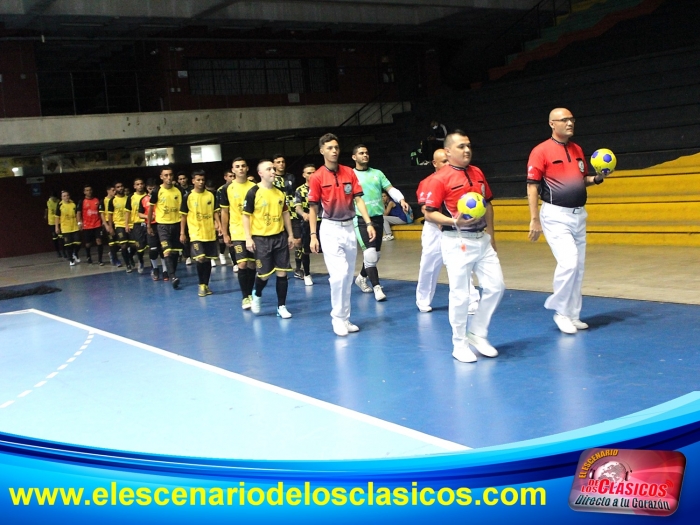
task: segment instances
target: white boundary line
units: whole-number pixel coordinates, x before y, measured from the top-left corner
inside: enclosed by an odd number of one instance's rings
[[[289,390],[211,365],[204,363],[164,350],[77,322],[35,309],[29,309],[7,313],[2,315],[32,313],[85,330],[92,334],[97,334],[174,360],[192,366],[271,392],[315,406],[341,415],[365,423],[453,452],[471,450],[469,447],[433,436],[396,424],[321,400]]]

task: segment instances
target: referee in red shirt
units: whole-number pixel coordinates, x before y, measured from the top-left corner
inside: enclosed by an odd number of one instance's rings
[[[555,311],[554,320],[561,332],[569,334],[588,328],[587,324],[581,321],[582,296],[581,292],[586,250],[586,223],[587,213],[584,207],[587,199],[587,186],[603,183],[604,175],[587,175],[588,168],[582,148],[570,140],[574,133],[575,118],[567,108],[556,108],[549,113],[549,124],[553,135],[533,149],[528,160],[527,189],[530,214],[529,240],[536,241],[543,232],[557,262],[553,283],[553,293],[545,302],[545,308]],[[541,196],[542,208],[538,211],[538,200]]]
[[[356,215],[354,204],[367,225],[369,241],[373,241],[376,235],[362,197],[362,189],[353,170],[338,163],[340,149],[337,137],[329,133],[322,136],[319,140],[320,151],[324,158],[324,164],[309,179],[309,188],[308,199],[309,207],[310,249],[315,253],[319,252],[317,221],[319,205],[323,211],[320,232],[324,258],[329,274],[332,309],[331,313],[333,330],[339,336],[346,336],[350,332],[357,332],[360,328],[350,322],[351,293],[357,249],[353,219]]]
[[[496,357],[499,353],[487,340],[489,323],[503,295],[505,288],[500,262],[496,253],[493,223],[492,193],[482,171],[477,167],[470,165],[472,152],[471,144],[464,132],[458,130],[447,135],[444,146],[448,163],[435,173],[427,184],[425,201],[426,219],[442,227],[441,248],[443,261],[447,269],[450,289],[449,296],[449,319],[452,327],[453,357],[462,362],[476,362],[476,355],[470,350],[470,345],[485,357]],[[478,192],[484,197],[486,208],[484,217],[477,219],[466,219],[457,209],[458,200],[468,192]],[[469,291],[472,270],[476,273],[482,289],[481,301],[468,326]]]

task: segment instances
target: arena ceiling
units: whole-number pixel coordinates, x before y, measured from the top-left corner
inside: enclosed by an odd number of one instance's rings
[[[1,0],[0,5],[0,40],[32,40],[44,43],[38,57],[50,57],[53,68],[74,67],[76,57],[85,62],[97,62],[134,42],[193,39],[260,40],[334,40],[410,43],[440,39],[478,41],[495,37],[512,24],[539,0],[254,0]]]

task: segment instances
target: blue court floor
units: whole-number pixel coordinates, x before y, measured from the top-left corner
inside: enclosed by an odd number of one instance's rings
[[[508,290],[494,317],[489,338],[502,354],[496,359],[479,358],[477,364],[461,364],[451,357],[450,327],[447,317],[447,286],[439,285],[432,314],[420,314],[414,305],[415,282],[383,281],[388,300],[382,303],[353,287],[353,320],[362,331],[340,339],[331,332],[329,288],[324,276],[316,276],[313,288],[291,278],[287,304],[294,317],[288,321],[276,318],[274,282],[264,291],[262,315],[241,310],[239,287],[230,267],[213,270],[211,287],[215,296],[197,298],[195,269],[181,270],[183,288],[178,291],[145,275],[112,273],[48,282],[63,292],[0,301],[0,313],[37,310],[0,316],[0,431],[60,441],[118,449],[214,457],[316,459],[425,455],[502,444],[560,433],[628,415],[700,389],[700,306],[585,297],[583,317],[592,327],[573,336],[561,334],[542,305],[546,294]]]

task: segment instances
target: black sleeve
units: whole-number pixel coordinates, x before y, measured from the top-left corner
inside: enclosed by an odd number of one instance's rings
[[[60,201],[56,208],[55,214],[53,214],[57,217],[60,217],[61,213],[60,214],[61,207],[61,203]]]
[[[260,187],[256,185],[247,192],[243,208],[243,212],[249,214],[253,214],[255,207],[255,200],[256,194],[259,188]]]
[[[188,202],[187,204],[188,198],[183,196],[182,200],[181,201],[180,212],[184,214],[187,214],[189,210],[188,209]]]
[[[84,199],[82,199],[77,203],[76,208],[76,214],[80,213],[82,210],[83,203]]]
[[[151,193],[150,199],[149,201],[150,205],[156,205],[158,201],[158,194],[160,187],[156,187]]]
[[[125,205],[125,209],[131,212],[132,210],[132,205],[131,200],[132,202],[132,196],[128,197]]]
[[[227,191],[230,183],[228,183],[218,192],[219,196],[219,206],[229,208],[230,204],[228,197],[228,193]]]
[[[111,198],[108,203],[107,212],[112,213],[114,212],[113,198]]]

